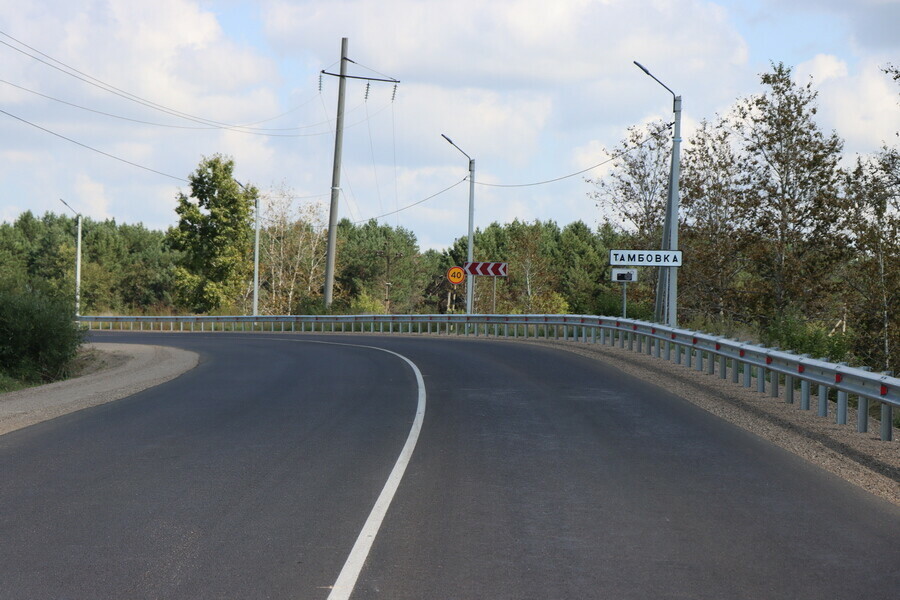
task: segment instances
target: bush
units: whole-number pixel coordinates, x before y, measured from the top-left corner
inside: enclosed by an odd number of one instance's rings
[[[26,293],[0,290],[0,369],[9,376],[29,383],[46,382],[64,378],[83,338],[83,333],[74,322],[72,307],[67,303],[40,292]]]
[[[808,354],[815,358],[824,358],[834,362],[851,360],[850,343],[853,334],[829,331],[826,325],[812,321],[807,321],[795,315],[782,315],[775,319],[761,331],[763,344],[777,346],[786,350],[790,350],[803,354]]]

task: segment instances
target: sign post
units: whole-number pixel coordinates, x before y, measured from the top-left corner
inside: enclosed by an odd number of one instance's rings
[[[633,281],[637,281],[637,269],[621,269],[614,268],[612,271],[612,281],[614,281],[622,283],[622,319],[627,318],[627,283]]]
[[[496,285],[497,277],[508,277],[508,263],[502,262],[465,262],[464,269],[466,274],[474,276],[476,275],[489,276],[494,278],[493,293],[493,305],[492,312],[496,315]]]

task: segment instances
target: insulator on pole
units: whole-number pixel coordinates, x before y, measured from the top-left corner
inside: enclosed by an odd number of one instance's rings
[[[371,83],[372,82],[367,82],[365,92],[364,100],[368,100]]]
[[[396,97],[397,91],[397,84],[394,84],[393,89],[391,101],[394,102]]]
[[[319,81],[318,85],[319,93],[323,92],[322,91],[323,83],[323,77],[321,72],[320,71],[319,77]]]

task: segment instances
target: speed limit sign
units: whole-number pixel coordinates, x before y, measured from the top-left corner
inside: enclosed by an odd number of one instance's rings
[[[451,284],[458,284],[465,280],[465,272],[461,267],[457,266],[452,266],[447,272],[447,278]]]

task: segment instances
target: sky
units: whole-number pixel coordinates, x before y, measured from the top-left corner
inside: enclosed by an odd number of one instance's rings
[[[595,179],[607,173],[609,154],[631,126],[672,117],[672,95],[632,64],[637,60],[682,98],[685,140],[702,120],[727,112],[736,100],[763,91],[758,79],[775,61],[793,67],[798,82],[812,80],[819,93],[818,124],[844,138],[847,159],[896,144],[900,123],[900,89],[880,68],[900,64],[900,0],[400,0],[43,0],[39,2],[0,0],[0,178],[0,221],[13,222],[23,211],[67,213],[60,199],[88,217],[163,229],[175,225],[177,194],[190,191],[187,179],[203,158],[220,153],[234,158],[236,179],[265,191],[289,189],[296,206],[319,203],[327,216],[331,186],[338,79],[320,72],[338,72],[342,37],[348,38],[348,75],[399,79],[401,84],[347,80],[339,217],[361,222],[371,219],[412,230],[422,249],[445,249],[468,231],[468,159],[442,137],[443,133],[475,161],[475,226],[481,229],[494,222],[553,220],[562,225],[579,220],[596,228],[604,216],[590,197]]]

